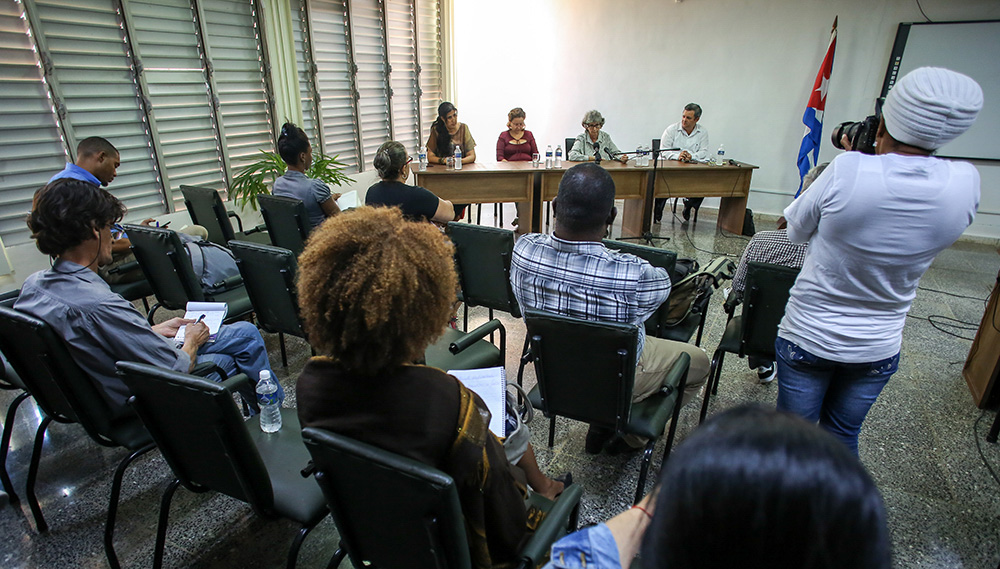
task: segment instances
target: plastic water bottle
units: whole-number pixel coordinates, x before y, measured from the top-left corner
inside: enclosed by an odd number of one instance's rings
[[[547,169],[553,168],[553,149],[551,145],[548,145],[546,150],[545,167]]]
[[[720,145],[717,153],[716,166],[723,166],[725,163],[725,154],[724,145]]]
[[[456,143],[454,154],[454,169],[459,171],[462,167],[462,151],[460,146]]]
[[[563,150],[560,143],[560,145],[557,145],[555,152],[555,159],[554,168],[560,168],[562,164]]]
[[[428,163],[428,156],[426,147],[421,147],[418,151],[419,169],[420,172],[426,171]]]
[[[276,382],[272,379],[270,371],[262,369],[256,389],[260,411],[260,425],[262,432],[271,433],[278,431],[282,425],[282,419],[280,411],[280,405],[277,394],[278,387]]]

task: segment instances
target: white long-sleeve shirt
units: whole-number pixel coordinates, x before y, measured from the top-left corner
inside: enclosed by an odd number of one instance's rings
[[[688,151],[694,160],[701,161],[707,160],[709,155],[709,138],[707,130],[699,124],[696,124],[690,135],[686,132],[679,123],[674,123],[667,127],[661,136],[660,148],[677,148]],[[679,159],[680,151],[666,152],[661,155],[661,159],[674,160]]]

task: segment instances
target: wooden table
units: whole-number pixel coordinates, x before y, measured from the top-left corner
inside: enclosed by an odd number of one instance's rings
[[[648,195],[652,166],[636,167],[632,161],[625,165],[615,161],[602,161],[602,165],[611,175],[616,185],[616,198],[626,200],[621,217],[624,236],[640,236],[650,230],[653,197],[722,197],[717,225],[725,231],[741,234],[752,171],[758,167],[747,164],[715,166],[667,161],[658,165],[652,195]],[[559,183],[565,171],[576,163],[567,162],[560,168],[533,168],[531,162],[487,162],[464,165],[460,171],[448,170],[442,165],[430,166],[426,172],[416,172],[416,184],[427,188],[442,198],[461,203],[530,202],[531,208],[522,208],[522,225],[538,232],[542,204],[557,195]]]

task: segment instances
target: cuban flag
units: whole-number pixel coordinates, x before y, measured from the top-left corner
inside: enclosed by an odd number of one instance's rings
[[[816,165],[821,142],[823,121],[828,88],[832,70],[836,45],[837,29],[837,18],[835,17],[827,52],[816,78],[814,85],[803,116],[805,130],[798,155],[797,163],[800,176],[800,185],[795,195],[796,199],[802,190],[802,180],[808,171]]]

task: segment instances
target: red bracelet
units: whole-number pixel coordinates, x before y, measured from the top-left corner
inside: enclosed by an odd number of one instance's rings
[[[638,505],[634,505],[630,508],[633,509],[637,509],[646,514],[651,520],[653,516],[647,511],[647,510],[642,507]]]

